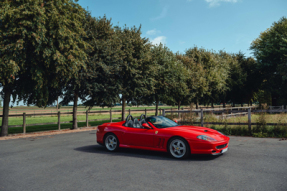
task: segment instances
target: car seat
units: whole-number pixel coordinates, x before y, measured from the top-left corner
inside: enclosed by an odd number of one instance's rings
[[[133,127],[136,128],[141,128],[142,127],[138,119],[136,117],[133,122]]]
[[[140,123],[141,128],[145,128],[141,125],[144,123],[147,123],[145,119],[146,117],[143,113],[140,117],[139,123]]]
[[[133,127],[134,121],[132,116],[130,115],[128,115],[126,119],[126,121],[124,125],[124,126],[129,127]]]

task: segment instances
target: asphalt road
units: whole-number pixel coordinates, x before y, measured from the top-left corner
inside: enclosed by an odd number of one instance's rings
[[[214,190],[218,191],[231,190],[287,191],[287,141],[279,141],[279,139],[238,137],[231,137],[229,151],[222,156],[192,156],[186,160],[177,160],[164,153],[136,150],[122,149],[116,153],[107,152],[104,148],[96,143],[96,131],[88,131],[84,132],[23,139],[0,141],[0,190],[22,191],[27,190],[33,190],[37,191],[44,190],[86,190],[156,190]]]

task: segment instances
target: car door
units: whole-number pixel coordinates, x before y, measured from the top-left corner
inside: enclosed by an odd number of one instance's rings
[[[129,145],[136,146],[149,147],[153,147],[154,143],[155,130],[153,129],[135,128],[129,127],[131,128],[127,128],[126,132],[124,134],[124,139],[126,144]]]

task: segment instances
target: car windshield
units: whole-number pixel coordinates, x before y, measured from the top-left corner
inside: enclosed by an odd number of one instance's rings
[[[171,120],[162,116],[152,116],[154,117],[150,117],[146,118],[147,123],[148,122],[150,122],[157,128],[165,128],[178,126],[178,124]]]

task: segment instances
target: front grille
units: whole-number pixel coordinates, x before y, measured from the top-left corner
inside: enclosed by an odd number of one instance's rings
[[[215,148],[220,149],[221,149],[225,147],[226,147],[227,144],[223,144],[225,145],[220,145]]]

